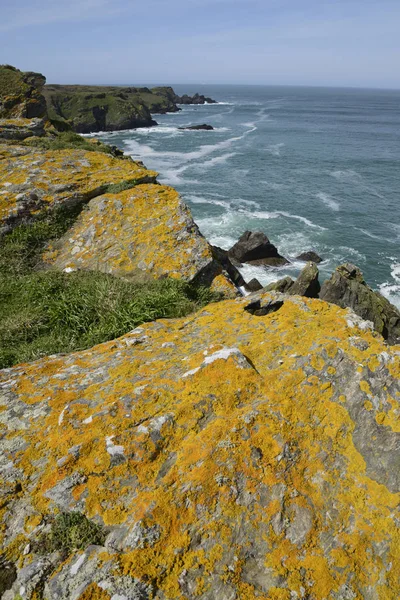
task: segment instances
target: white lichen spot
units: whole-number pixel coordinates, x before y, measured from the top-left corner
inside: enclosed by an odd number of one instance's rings
[[[217,360],[227,360],[230,356],[235,355],[241,358],[245,358],[238,348],[232,347],[234,348],[224,348],[220,350],[205,358],[204,363],[206,365],[210,364]]]
[[[200,367],[198,367],[196,368],[186,372],[182,375],[182,378],[185,378],[195,374],[196,373],[200,370]]]
[[[86,424],[90,424],[93,420],[93,416],[90,416],[82,421],[84,422],[82,423]]]
[[[69,404],[67,404],[62,411],[59,416],[58,421],[58,425],[60,426],[62,424],[66,410],[68,410],[69,406]]]
[[[120,455],[124,455],[124,447],[121,445],[115,445],[112,441],[114,437],[115,436],[110,436],[106,438],[106,447],[107,451],[111,456]]]
[[[76,575],[83,564],[86,558],[86,554],[82,554],[77,560],[71,567],[70,570],[70,574],[71,576],[75,576]]]

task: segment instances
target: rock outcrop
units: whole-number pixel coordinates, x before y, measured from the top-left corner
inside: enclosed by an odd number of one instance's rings
[[[67,272],[75,270],[97,270],[138,281],[169,276],[209,286],[227,297],[235,297],[238,292],[230,277],[239,285],[245,284],[240,274],[224,256],[222,265],[212,248],[198,230],[188,209],[174,189],[156,183],[157,172],[147,170],[142,163],[114,157],[104,153],[78,150],[64,150],[43,152],[33,148],[2,145],[0,149],[0,212],[0,233],[5,234],[23,221],[33,220],[43,213],[61,206],[69,208],[86,205],[72,229],[64,237],[50,247],[43,257],[46,266]]]
[[[301,272],[295,282],[289,288],[287,293],[291,295],[298,295],[311,298],[317,298],[321,288],[319,281],[319,272],[317,266],[313,262],[309,262]]]
[[[126,191],[99,196],[90,201],[74,225],[54,248],[49,249],[44,259],[57,270],[71,271],[79,269],[96,270],[127,278],[145,275],[156,278],[167,276],[205,284],[223,292],[229,291],[230,295],[236,296],[236,289],[222,274],[223,266],[214,259],[214,254],[211,247],[199,231],[187,207],[173,188],[156,184],[151,185],[138,185]]]
[[[193,317],[150,323],[117,340],[77,354],[49,358],[1,372],[1,542],[8,577],[3,586],[3,600],[43,598],[49,600],[139,598],[143,600],[264,598],[268,600],[369,598],[396,600],[400,594],[399,518],[400,482],[399,441],[400,355],[350,311],[316,300],[262,293],[252,298],[259,310],[250,312],[246,298],[210,305]],[[77,539],[79,528],[62,530],[65,547],[53,536],[59,514],[64,515],[62,523],[83,522],[85,537]]]
[[[280,266],[288,264],[288,260],[280,255],[277,249],[270,241],[264,233],[260,232],[245,231],[237,242],[228,252],[230,259],[238,264],[247,263],[259,266]]]
[[[22,72],[15,68],[9,65],[0,65],[0,119],[6,119],[21,118],[26,119],[41,118],[45,118],[47,114],[46,106],[46,102],[42,92],[46,80],[44,76],[38,73],[28,72]]]
[[[44,119],[35,118],[31,119],[17,118],[11,119],[0,119],[0,141],[9,140],[21,141],[31,137],[41,137],[45,136],[45,123]]]
[[[211,98],[200,94],[196,93],[192,96],[185,94],[182,96],[177,95],[172,87],[166,86],[168,87],[157,87],[152,89],[152,92],[157,94],[163,96],[168,99],[169,103],[173,105],[186,104],[184,105],[193,104],[197,105],[206,104],[216,104],[217,102]],[[176,110],[180,110],[177,106]]]
[[[157,173],[148,170],[140,163],[129,160],[116,159],[104,153],[78,150],[61,150],[44,152],[38,149],[12,145],[0,144],[0,234],[8,231],[23,220],[34,219],[41,212],[60,206],[74,206],[88,202],[92,198],[111,190],[116,186],[132,187],[136,184],[155,181]]]
[[[337,268],[330,279],[323,284],[319,297],[327,302],[333,303],[339,306],[352,308],[357,315],[366,320],[371,321],[374,325],[375,330],[379,332],[389,343],[394,344],[400,343],[400,311],[379,293],[372,290],[365,282],[361,271],[354,265],[348,263],[337,267]]]

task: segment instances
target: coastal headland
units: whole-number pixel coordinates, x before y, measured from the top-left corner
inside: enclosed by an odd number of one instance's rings
[[[263,232],[246,232],[229,252],[210,245],[200,232],[187,207],[173,188],[158,184],[157,174],[109,145],[76,135],[80,128],[123,125],[121,103],[134,104],[133,97],[142,94],[159,110],[176,109],[176,99],[153,91],[126,92],[128,99],[104,91],[105,97],[86,98],[95,92],[44,87],[44,76],[0,66],[0,362],[0,597],[4,600],[301,600],[397,600],[400,594],[399,514],[400,496],[400,312],[368,286],[356,265],[340,265],[327,282],[318,282],[317,256],[307,252],[305,267],[297,280],[280,280],[267,289],[243,280],[239,268],[246,261],[286,261]],[[94,107],[108,104],[106,121],[96,120]],[[135,116],[148,118],[138,103]]]

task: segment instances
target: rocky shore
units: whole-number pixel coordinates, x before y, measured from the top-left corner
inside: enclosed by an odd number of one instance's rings
[[[367,285],[356,265],[340,265],[329,280],[319,284],[316,255],[304,253],[305,267],[295,282],[288,278],[256,292],[257,282],[245,282],[238,269],[245,262],[271,267],[286,260],[263,232],[246,232],[229,252],[208,244],[175,189],[157,183],[157,173],[108,146],[59,129],[49,120],[40,77],[0,66],[0,250],[0,331],[0,360],[21,331],[22,349],[33,348],[29,362],[12,361],[0,373],[0,599],[5,600],[301,600],[397,600],[400,594],[399,515],[400,495],[400,313]],[[106,312],[122,288],[124,328],[118,337],[96,329],[102,343],[85,344],[85,335],[96,319],[91,293],[101,293],[101,312]],[[45,352],[50,337],[56,337],[67,322],[80,337],[72,351]],[[34,286],[34,302],[30,311],[25,304],[11,324],[9,305],[29,286]],[[152,293],[138,296],[164,282],[170,286],[159,319]],[[36,318],[40,298],[53,320],[43,337],[44,317]],[[180,306],[182,288],[199,302],[192,312]],[[67,296],[69,278],[85,286],[82,294]],[[65,295],[63,310],[56,311],[53,299]]]

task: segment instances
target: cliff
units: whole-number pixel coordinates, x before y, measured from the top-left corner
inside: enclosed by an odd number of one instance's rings
[[[111,131],[150,126],[156,124],[152,118],[152,114],[179,111],[178,103],[193,103],[200,104],[211,100],[197,94],[192,97],[186,96],[181,98],[169,87],[148,88],[101,86],[87,86],[47,85],[44,91],[50,118],[54,123],[69,124],[75,132],[84,133],[100,131]]]
[[[41,132],[36,132],[24,107],[39,90],[28,86],[12,109],[17,116],[0,119],[0,305],[0,364],[9,367],[0,371],[0,593],[1,600],[397,600],[400,594],[400,404],[400,345],[387,346],[381,333],[394,343],[398,335],[399,315],[367,286],[355,266],[340,267],[320,291],[317,267],[309,262],[298,279],[274,284],[286,293],[261,291],[244,298],[238,288],[246,285],[225,251],[207,244],[175,189],[157,183],[157,174],[106,145],[53,129],[43,114]],[[374,323],[358,317],[345,303],[349,303]],[[318,294],[343,307],[318,299],[301,297]]]

